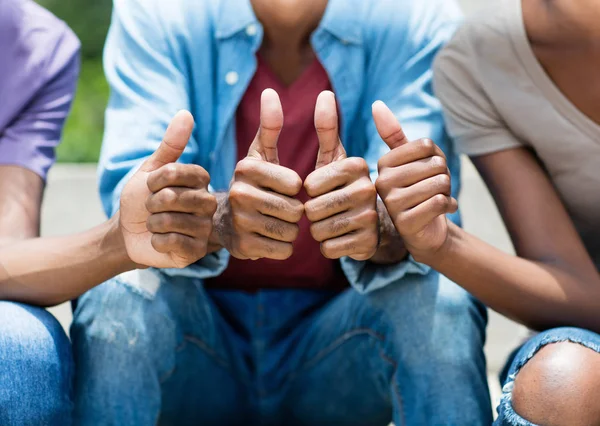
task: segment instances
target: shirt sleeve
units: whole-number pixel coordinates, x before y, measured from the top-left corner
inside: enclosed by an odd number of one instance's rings
[[[371,104],[378,99],[384,101],[399,120],[409,140],[429,138],[435,141],[447,156],[453,184],[453,196],[457,197],[459,192],[460,162],[452,146],[445,130],[440,102],[432,92],[432,66],[435,56],[451,37],[461,20],[462,16],[456,4],[450,0],[421,2],[411,1],[395,3],[403,6],[374,14],[382,21],[378,25],[386,30],[376,32],[375,40],[369,42],[377,47],[368,68],[369,86],[363,112],[363,119],[367,126],[366,131],[369,143],[365,158],[369,166],[373,182],[378,177],[378,160],[390,149],[379,136],[372,118]],[[418,263],[410,255],[406,260],[394,265],[382,265],[345,258],[341,260],[342,266],[352,285],[360,292],[370,292],[384,287],[401,279],[407,274],[427,274],[431,270],[428,266]],[[460,224],[460,217],[458,213],[449,216],[451,220]],[[406,25],[398,25],[399,20]],[[389,6],[388,2],[381,3]]]
[[[158,147],[172,117],[181,109],[190,110],[190,100],[189,89],[191,85],[185,52],[176,42],[170,42],[178,36],[168,29],[171,19],[162,18],[169,15],[159,7],[170,7],[169,2],[134,0],[115,0],[112,18],[104,53],[105,72],[111,91],[106,114],[105,131],[99,167],[99,189],[102,203],[107,215],[112,217],[119,208],[121,192],[128,181],[141,165]],[[225,249],[204,258],[187,270],[195,269],[194,276],[206,278],[218,275],[225,269],[229,257]],[[198,143],[193,135],[179,161],[183,163],[195,163],[198,155]]]
[[[437,58],[434,65],[434,86],[436,94],[442,103],[449,132],[458,152],[473,156],[481,155],[524,146],[521,142],[511,133],[483,88],[481,84],[481,77],[477,63],[479,59],[471,45],[473,33],[469,24],[461,29]]]
[[[73,100],[79,72],[79,42],[75,35],[65,25],[65,31],[48,46],[39,46],[47,51],[47,57],[41,66],[43,73],[42,81],[40,88],[0,135],[0,165],[10,165],[19,166],[30,170],[45,179],[49,169],[55,161],[55,149],[61,140],[62,130]]]

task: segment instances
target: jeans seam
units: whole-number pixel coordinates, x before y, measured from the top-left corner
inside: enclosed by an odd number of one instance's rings
[[[194,336],[190,335],[184,335],[184,340],[195,345],[197,347],[206,353],[211,358],[220,365],[225,368],[231,371],[230,365],[227,361],[218,355],[218,353],[202,340]]]
[[[304,363],[294,372],[290,374],[287,381],[290,381],[294,379],[301,373],[317,365],[324,357],[332,352],[352,338],[361,335],[367,335],[381,342],[385,341],[385,337],[367,328],[359,328],[345,333],[339,337],[332,343],[328,346],[320,351],[309,360]]]
[[[398,370],[398,363],[389,357],[381,349],[380,353],[380,357],[385,361],[392,365],[393,371],[391,383],[393,390],[393,392],[397,399],[397,401],[400,419],[402,423],[394,426],[401,426],[406,425],[405,415],[404,410],[404,405],[400,389],[399,383],[396,377]]]

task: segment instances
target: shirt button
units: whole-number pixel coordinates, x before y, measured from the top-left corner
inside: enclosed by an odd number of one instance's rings
[[[235,85],[239,80],[239,75],[238,73],[234,71],[231,71],[226,74],[225,79],[226,83],[231,86]]]
[[[258,31],[257,26],[256,24],[249,24],[246,28],[246,34],[251,37],[255,36],[256,35]]]

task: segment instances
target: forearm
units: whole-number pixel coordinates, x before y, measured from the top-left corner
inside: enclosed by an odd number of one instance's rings
[[[378,249],[375,255],[369,260],[372,262],[378,264],[390,264],[397,263],[405,259],[408,254],[401,237],[395,227],[382,201],[378,200],[377,209],[379,216],[380,240]]]
[[[554,264],[549,260],[543,263],[508,255],[476,238],[453,224],[449,224],[450,231],[445,249],[428,259],[416,259],[429,265],[463,287],[493,309],[506,316],[522,323],[534,329],[546,329],[558,326],[578,326],[600,332],[600,275],[592,273],[582,276],[581,271],[570,270],[562,265]]]
[[[45,306],[55,305],[77,297],[91,288],[121,273],[136,267],[129,259],[120,233],[117,215],[107,222],[86,232],[64,237],[31,239],[9,245],[0,249],[0,298]]]

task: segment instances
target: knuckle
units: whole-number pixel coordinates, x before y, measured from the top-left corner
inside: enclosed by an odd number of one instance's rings
[[[419,147],[421,152],[425,154],[433,155],[435,152],[435,143],[429,138],[423,138],[419,140]]]
[[[281,251],[281,260],[286,260],[290,258],[293,254],[293,248],[292,244],[285,244]]]
[[[446,161],[443,157],[435,155],[430,159],[432,167],[436,169],[436,170],[445,171],[447,167]]]
[[[248,189],[245,185],[234,183],[231,187],[229,193],[229,199],[233,204],[238,205],[242,205],[246,203],[250,200],[251,196]]]
[[[438,175],[436,178],[436,186],[440,191],[445,192],[449,190],[451,186],[451,177],[446,174],[441,174],[443,175]]]
[[[298,202],[296,206],[292,209],[293,222],[299,222],[302,218],[303,214],[304,216],[305,206],[300,202]]]
[[[172,215],[168,214],[161,214],[163,215],[156,216],[156,221],[160,228],[170,230],[168,229],[173,229],[175,224],[175,221]]]
[[[290,179],[291,188],[293,189],[295,194],[298,194],[301,190],[303,186],[303,182],[299,175],[295,173],[294,177]]]
[[[164,166],[163,171],[165,178],[168,182],[173,182],[177,180],[179,176],[179,171],[177,165],[172,163]]]
[[[320,248],[322,254],[325,258],[330,259],[335,259],[335,255],[333,251],[331,246],[328,241],[324,241],[326,242],[321,243]]]
[[[364,179],[363,181],[357,189],[358,194],[362,197],[362,199],[368,200],[372,200],[376,198],[377,196],[377,191],[375,186],[371,181],[370,179]]]
[[[313,200],[308,200],[304,205],[304,211],[307,217],[307,218],[310,222],[314,222],[316,220],[318,208],[317,203]]]
[[[309,229],[311,235],[315,241],[320,242],[322,241],[320,229],[320,226],[317,224],[311,224]]]
[[[170,188],[166,188],[161,190],[156,200],[159,204],[167,208],[172,207],[177,203],[178,199],[178,194],[174,189]]]
[[[210,176],[207,170],[200,166],[196,166],[196,172],[197,176],[203,187],[207,187],[210,182]]]
[[[378,191],[383,191],[388,190],[394,186],[394,176],[392,172],[385,168],[379,175],[377,179],[375,184]]]
[[[362,223],[366,224],[367,225],[375,225],[377,224],[379,220],[379,216],[376,210],[374,209],[368,209],[361,213],[361,217]]]
[[[449,201],[447,197],[441,194],[438,194],[432,198],[432,203],[435,209],[439,210],[443,210],[447,208],[449,204]]]
[[[300,232],[300,228],[298,225],[294,224],[290,226],[290,237],[292,241],[296,241],[299,236]]]
[[[237,179],[244,178],[250,176],[254,172],[255,168],[255,163],[248,159],[243,159],[237,163],[234,173],[234,177],[237,181]]]
[[[217,199],[213,194],[207,193],[206,196],[205,203],[208,213],[211,217],[215,214],[218,207]]]
[[[349,170],[355,173],[362,173],[360,174],[367,173],[368,175],[369,168],[364,158],[360,157],[349,157],[351,158],[347,158],[345,162]]]

